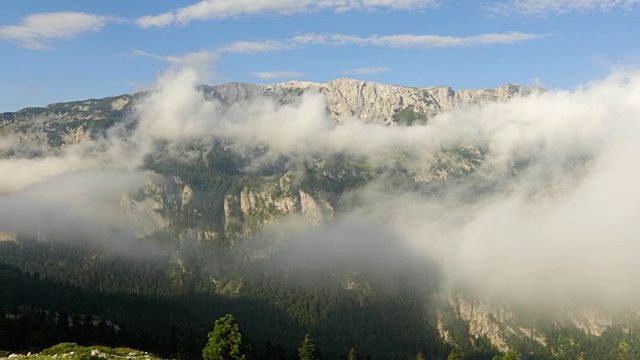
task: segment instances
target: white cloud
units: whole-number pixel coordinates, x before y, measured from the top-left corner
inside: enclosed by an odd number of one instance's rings
[[[269,52],[289,49],[299,47],[301,46],[294,41],[290,41],[286,43],[280,41],[272,40],[266,40],[262,41],[240,41],[232,43],[218,50],[221,52],[232,53],[239,53],[243,54],[254,53]]]
[[[616,9],[620,9],[631,10],[635,5],[640,4],[640,0],[512,0],[514,1],[502,2],[488,7],[491,12],[502,14],[510,14],[512,13],[524,15],[531,15],[562,14],[574,11],[579,11],[583,12],[592,11],[610,11]]]
[[[248,16],[268,14],[274,14],[287,15],[295,13],[328,10],[343,12],[355,10],[379,10],[383,9],[398,10],[414,10],[438,6],[441,0],[204,0],[197,3],[155,16],[144,16],[137,19],[137,24],[143,28],[168,26],[175,24],[186,24],[192,21],[202,21],[220,19],[239,16]]]
[[[343,71],[344,74],[351,75],[371,75],[378,74],[386,72],[388,72],[390,69],[386,67],[366,67],[362,68],[350,69]]]
[[[160,60],[170,64],[177,65],[183,65],[186,67],[193,67],[194,64],[199,64],[203,62],[211,64],[210,63],[217,59],[217,53],[213,51],[205,50],[194,52],[189,53],[182,55],[172,55],[164,56],[151,53],[142,50],[136,49],[131,50],[131,55],[138,56],[145,56]]]
[[[144,28],[155,27],[162,27],[170,25],[175,21],[175,17],[173,13],[165,13],[160,15],[154,16],[144,16],[137,19],[136,22],[138,25]]]
[[[54,12],[48,13],[33,14],[25,17],[19,25],[8,25],[0,27],[0,39],[11,41],[16,43],[23,48],[32,49],[46,49],[50,47],[49,43],[53,40],[62,39],[72,39],[83,33],[100,31],[109,22],[115,19],[110,17],[78,12]]]
[[[219,52],[236,53],[251,53],[268,52],[299,48],[309,45],[317,45],[340,46],[346,45],[375,46],[395,48],[424,48],[447,47],[463,47],[496,44],[510,44],[542,38],[547,35],[514,32],[505,33],[489,33],[465,37],[434,35],[403,34],[383,36],[374,35],[367,37],[361,37],[342,34],[305,34],[282,40],[243,41],[235,42],[221,48]]]
[[[361,38],[345,39],[344,41],[379,46],[402,48],[410,48],[414,47],[419,48],[446,47],[462,47],[483,45],[496,44],[510,44],[528,40],[539,39],[543,35],[512,32],[506,33],[489,33],[466,37],[445,36],[435,35],[410,35],[405,34],[401,35],[381,36],[383,37],[374,36],[367,38]]]
[[[292,71],[275,71],[271,72],[255,72],[254,75],[256,78],[260,79],[269,80],[267,79],[289,78],[294,78],[304,76],[304,73]]]

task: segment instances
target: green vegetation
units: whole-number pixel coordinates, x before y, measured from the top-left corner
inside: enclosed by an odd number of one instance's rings
[[[357,353],[355,349],[353,348],[351,348],[348,354],[348,360],[358,360],[359,358]]]
[[[39,353],[28,356],[29,360],[49,360],[58,359],[81,360],[98,360],[102,359],[117,360],[143,360],[155,360],[159,358],[155,355],[125,347],[115,348],[104,346],[81,346],[75,343],[61,343],[45,349]]]
[[[428,340],[437,338],[428,306],[430,294],[412,291],[405,281],[431,281],[410,278],[422,274],[433,274],[427,267],[412,273],[412,265],[403,270],[357,277],[347,277],[349,281],[366,284],[372,289],[366,292],[344,286],[344,277],[356,271],[367,272],[365,265],[346,259],[344,263],[310,263],[305,260],[291,268],[280,266],[282,258],[251,263],[232,263],[233,257],[225,261],[227,255],[204,252],[202,247],[185,265],[186,274],[166,256],[127,259],[114,255],[109,256],[88,244],[41,243],[24,240],[0,244],[0,263],[13,265],[0,265],[0,296],[3,312],[20,318],[0,320],[0,348],[16,351],[33,351],[64,341],[72,341],[82,345],[95,343],[144,349],[168,357],[179,356],[197,358],[205,344],[207,329],[216,319],[230,312],[242,325],[243,332],[254,344],[254,358],[261,359],[278,354],[294,354],[305,331],[312,331],[319,346],[327,357],[346,355],[348,349],[355,346],[367,355],[395,358],[414,352],[415,344],[420,344],[426,353],[439,354],[439,343]],[[234,284],[232,293],[218,293],[226,284]],[[56,313],[68,318],[68,323],[57,321]],[[218,286],[212,286],[210,276],[217,276]],[[406,334],[395,334],[392,329],[403,328]],[[409,258],[401,251],[397,256]],[[225,264],[225,271],[220,271],[221,264]]]
[[[521,360],[521,357],[519,352],[515,351],[510,351],[503,355],[497,355],[493,357],[493,360]]]
[[[316,360],[320,359],[319,351],[315,344],[314,340],[312,338],[309,334],[306,334],[304,338],[298,351],[298,355],[300,360]]]
[[[617,360],[627,360],[627,354],[629,350],[629,344],[625,342],[621,342],[618,347],[618,349]]]
[[[202,352],[202,356],[203,360],[247,360],[250,358],[251,346],[240,330],[237,322],[232,315],[228,314],[216,321],[213,331],[208,334],[208,342]]]
[[[393,121],[399,125],[407,126],[420,125],[425,125],[428,120],[427,114],[417,111],[411,106],[403,109],[396,112],[393,117]]]
[[[454,348],[449,354],[447,358],[447,360],[460,360],[462,359],[460,354],[457,349]]]

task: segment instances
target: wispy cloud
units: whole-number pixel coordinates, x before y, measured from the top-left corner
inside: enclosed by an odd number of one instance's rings
[[[266,80],[272,79],[289,78],[294,78],[304,76],[304,73],[293,71],[273,71],[271,72],[256,72],[253,74],[256,78]]]
[[[537,16],[551,14],[562,14],[574,11],[582,12],[593,11],[610,11],[616,9],[621,9],[630,10],[636,5],[640,4],[640,0],[512,0],[505,2],[499,2],[488,7],[488,10],[493,13],[504,14],[517,14],[529,16]]]
[[[176,24],[183,25],[193,21],[202,21],[241,16],[251,16],[269,14],[289,15],[296,13],[329,10],[336,12],[345,12],[355,10],[363,10],[367,11],[384,9],[397,10],[414,10],[438,6],[442,0],[316,0],[204,0],[194,4],[161,14],[141,17],[136,20],[137,24],[142,28],[163,27]]]
[[[173,68],[185,70],[186,69],[193,70],[196,77],[201,81],[208,81],[212,79],[212,74],[210,70],[213,64],[218,58],[218,54],[216,51],[204,50],[189,53],[181,55],[160,55],[151,53],[137,49],[133,49],[130,53],[121,55],[119,56],[141,56],[148,57],[170,64]]]
[[[375,36],[367,38],[360,38],[354,37],[343,39],[346,43],[351,43],[399,48],[422,48],[445,47],[463,47],[496,44],[509,44],[541,38],[543,35],[514,32],[506,33],[490,33],[473,36],[463,37],[432,35],[413,35],[409,34],[385,36]]]
[[[139,49],[133,49],[129,55],[136,56],[144,56],[149,57],[174,65],[180,65],[191,68],[196,64],[206,63],[210,64],[217,59],[218,55],[215,51],[205,50],[179,55],[167,55],[167,56],[150,53]]]
[[[294,48],[298,48],[302,45],[293,40],[286,41],[270,40],[265,40],[261,41],[240,41],[232,43],[221,48],[218,51],[226,53],[237,53],[244,54],[268,52],[283,50]]]
[[[364,67],[362,68],[350,69],[343,71],[344,74],[351,75],[373,75],[388,72],[390,69],[386,67]]]
[[[236,53],[251,53],[268,52],[299,48],[310,45],[344,46],[342,45],[376,46],[394,48],[427,48],[450,47],[464,47],[497,44],[510,44],[542,38],[547,35],[514,32],[505,33],[489,33],[465,37],[434,35],[426,35],[404,34],[381,36],[375,35],[367,37],[362,37],[340,34],[306,34],[283,40],[244,41],[232,43],[220,49],[221,52]]]
[[[71,39],[76,37],[83,33],[99,31],[106,26],[108,22],[117,20],[116,18],[79,12],[53,12],[47,13],[33,14],[25,17],[19,25],[8,25],[0,27],[0,39],[11,41],[24,48],[41,50],[50,48],[50,42],[54,40],[63,39]]]

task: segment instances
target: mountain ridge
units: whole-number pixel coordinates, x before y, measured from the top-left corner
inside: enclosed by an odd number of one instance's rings
[[[412,87],[379,83],[346,78],[338,78],[325,83],[304,81],[290,81],[265,85],[240,82],[230,82],[213,85],[198,85],[197,88],[210,100],[218,100],[223,105],[227,106],[240,101],[245,101],[264,96],[271,97],[279,101],[287,101],[292,95],[298,95],[309,90],[319,92],[327,98],[327,105],[333,118],[340,123],[352,117],[361,117],[364,122],[393,123],[393,113],[412,106],[416,111],[431,115],[458,107],[472,104],[483,101],[504,101],[518,95],[527,95],[544,89],[516,84],[505,84],[495,88],[455,90],[450,86]],[[41,115],[49,111],[55,111],[48,116],[56,117],[63,110],[87,111],[94,105],[99,104],[106,110],[107,100],[113,111],[123,110],[130,100],[140,97],[152,90],[147,90],[141,92],[81,100],[54,103],[41,107],[28,107],[16,111],[0,113],[0,128],[25,115]],[[380,103],[382,104],[365,110],[364,105]]]

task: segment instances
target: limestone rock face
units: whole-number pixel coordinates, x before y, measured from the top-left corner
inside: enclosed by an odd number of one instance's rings
[[[446,307],[454,312],[456,318],[465,322],[468,326],[468,335],[475,338],[485,337],[501,352],[509,351],[515,341],[532,341],[543,348],[548,346],[550,342],[545,335],[545,330],[539,327],[540,321],[531,321],[540,315],[525,314],[522,309],[514,310],[507,304],[496,301],[491,301],[458,293],[446,295]],[[592,307],[581,304],[571,304],[567,303],[558,308],[553,320],[562,326],[574,327],[588,335],[602,336],[605,331],[617,328],[624,333],[629,333],[633,327],[631,324],[640,320],[640,311],[613,312],[596,307]],[[443,320],[442,314],[439,310],[437,328],[442,339],[449,344],[454,344],[465,339],[454,338],[447,322]],[[546,317],[543,321],[551,321]]]
[[[310,195],[301,190],[295,192],[291,188],[291,175],[287,173],[275,182],[266,182],[258,188],[244,188],[238,193],[226,194],[224,201],[225,227],[225,235],[228,239],[251,236],[253,232],[270,224],[286,215],[298,214],[312,225],[318,225],[323,223],[333,215],[333,207],[328,200],[319,195]]]
[[[258,97],[262,94],[264,87],[260,85],[241,83],[225,83],[214,86],[200,86],[199,88],[204,94],[206,99],[219,101],[221,104],[229,106],[237,103],[254,99]]]
[[[280,103],[292,102],[305,92],[316,92],[324,95],[327,105],[327,113],[340,124],[353,119],[374,123],[390,123],[394,121],[394,115],[401,110],[410,108],[417,112],[430,116],[459,107],[487,101],[504,101],[516,96],[523,96],[542,89],[525,86],[509,84],[494,88],[479,90],[455,90],[447,86],[417,88],[383,84],[352,79],[338,79],[325,83],[293,81],[263,86],[243,83],[228,83],[212,86],[200,86],[201,90],[207,99],[219,101],[223,105],[227,106],[261,97],[270,97]]]
[[[481,90],[454,90],[448,86],[418,88],[383,84],[350,79],[339,79],[324,83],[293,81],[270,85],[259,85],[243,83],[226,83],[212,86],[202,85],[197,87],[205,99],[218,102],[223,108],[260,98],[269,98],[280,104],[296,102],[306,91],[320,93],[325,97],[327,114],[337,122],[342,123],[352,120],[374,123],[390,124],[396,121],[395,115],[402,110],[409,109],[426,117],[432,116],[440,112],[485,101],[504,101],[516,96],[523,96],[542,89],[518,85],[504,85],[500,87]],[[134,108],[136,99],[143,98],[149,92],[142,92],[138,94],[53,104],[40,108],[28,108],[15,112],[0,113],[0,136],[13,133],[31,143],[35,139],[43,139],[49,150],[55,151],[66,145],[90,139],[111,124],[125,119]]]
[[[126,97],[121,97],[112,101],[110,105],[111,106],[111,110],[115,111],[119,111],[123,109],[130,101],[130,98]]]
[[[0,232],[0,242],[7,241],[15,241],[18,237],[17,233],[7,232]]]
[[[485,101],[504,101],[516,96],[527,95],[535,91],[535,88],[517,85],[504,85],[500,87],[482,90],[462,90],[456,91],[447,86],[437,87],[416,88],[382,84],[351,79],[339,79],[324,83],[294,81],[271,85],[264,88],[263,94],[284,102],[307,91],[315,91],[325,95],[328,113],[339,123],[343,123],[351,119],[358,119],[364,122],[379,123],[389,123],[393,122],[395,114],[403,109],[410,108],[417,112],[431,116],[443,111],[448,111],[454,108],[473,104]]]
[[[334,209],[329,202],[324,199],[319,197],[317,201],[310,195],[301,190],[300,189],[299,194],[301,209],[301,213],[304,219],[308,221],[311,224],[315,226],[323,224],[326,220],[332,217]]]
[[[181,199],[181,210],[184,210],[185,208],[190,202],[193,196],[193,191],[190,186],[187,183],[183,188]]]
[[[502,327],[512,322],[515,315],[508,309],[499,307],[495,307],[483,302],[471,300],[469,300],[459,295],[448,298],[449,303],[455,310],[458,317],[469,324],[469,335],[477,338],[482,336],[486,336],[496,348],[502,352],[507,352],[509,350]],[[443,328],[442,332],[446,331]]]

